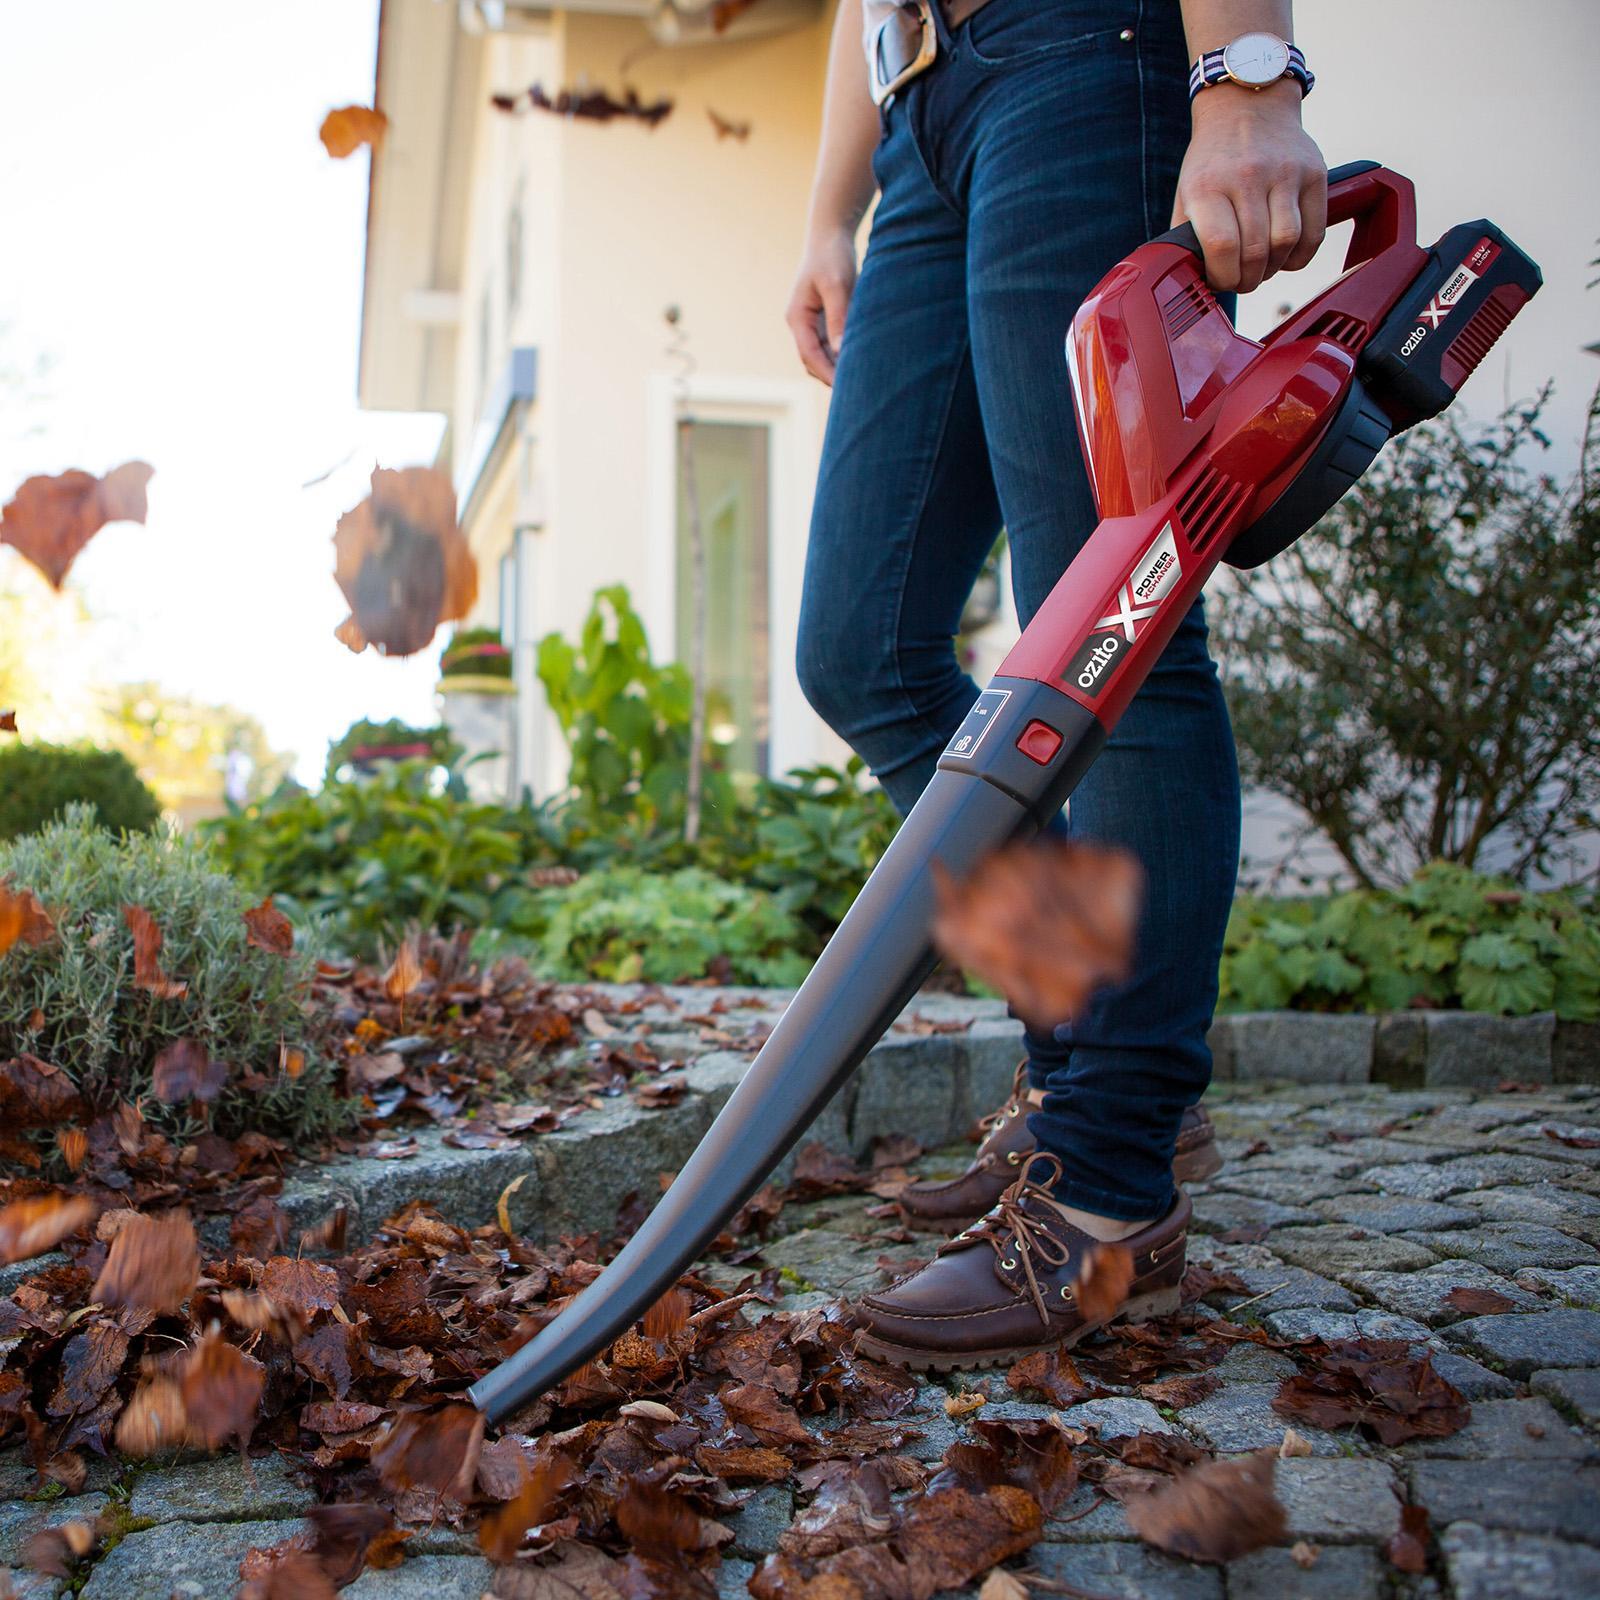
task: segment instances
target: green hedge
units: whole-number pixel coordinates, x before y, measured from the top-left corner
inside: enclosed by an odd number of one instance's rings
[[[1221,969],[1222,1010],[1300,1009],[1317,1011],[1380,1012],[1419,1006],[1455,1008],[1514,1016],[1549,1010],[1570,1020],[1600,1021],[1600,920],[1595,903],[1570,893],[1526,893],[1499,879],[1435,862],[1399,891],[1358,891],[1317,899],[1271,900],[1243,897],[1233,906]]]
[[[148,832],[160,821],[160,805],[126,757],[119,752],[88,747],[68,747],[37,743],[8,743],[0,748],[0,840],[15,838],[41,828],[75,802],[89,806],[96,824],[109,830]]]

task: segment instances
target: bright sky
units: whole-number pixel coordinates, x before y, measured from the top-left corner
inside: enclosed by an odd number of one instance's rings
[[[355,389],[368,158],[331,161],[316,136],[328,108],[371,101],[377,0],[139,0],[75,0],[70,5],[0,0],[0,183],[6,239],[0,274],[0,367],[50,360],[42,403],[28,409],[31,437],[0,431],[0,498],[28,474],[82,467],[98,473],[133,457],[154,465],[148,526],[112,525],[84,552],[69,579],[97,618],[96,671],[119,680],[146,680],[255,713],[277,747],[296,751],[302,778],[320,777],[327,744],[359,716],[431,721],[438,647],[404,663],[350,654],[331,634],[347,611],[330,574],[336,518],[363,498],[372,465],[399,466],[430,460],[439,427],[432,419],[359,413]],[[0,548],[0,584],[24,585],[41,606],[61,603],[9,549]],[[4,424],[16,422],[15,402],[0,409]],[[301,486],[344,461],[324,483]]]

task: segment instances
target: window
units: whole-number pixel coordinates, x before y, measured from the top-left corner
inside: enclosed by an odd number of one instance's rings
[[[770,427],[764,423],[692,422],[687,425],[706,556],[707,611],[705,648],[708,740],[730,770],[765,774],[769,771],[771,727],[769,591],[769,485]],[[678,476],[676,575],[676,630],[678,659],[688,665],[693,659],[695,594],[689,498],[680,465]]]
[[[512,547],[500,557],[498,568],[499,631],[502,644],[509,649],[515,647],[516,641],[518,568],[517,547],[519,535],[514,534]]]

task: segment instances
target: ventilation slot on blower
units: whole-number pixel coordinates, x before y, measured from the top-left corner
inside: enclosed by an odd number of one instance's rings
[[[1176,505],[1176,513],[1192,552],[1196,556],[1201,555],[1238,508],[1247,493],[1246,487],[1210,465],[1182,495]]]

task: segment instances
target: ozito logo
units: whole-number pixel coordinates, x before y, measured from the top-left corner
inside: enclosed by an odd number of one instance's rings
[[[1090,698],[1097,697],[1109,675],[1118,663],[1127,645],[1120,631],[1092,635],[1069,664],[1064,677]]]
[[[1485,236],[1477,243],[1429,302],[1418,314],[1420,321],[1400,347],[1400,354],[1407,358],[1421,345],[1430,331],[1435,331],[1500,253],[1500,247]]]

